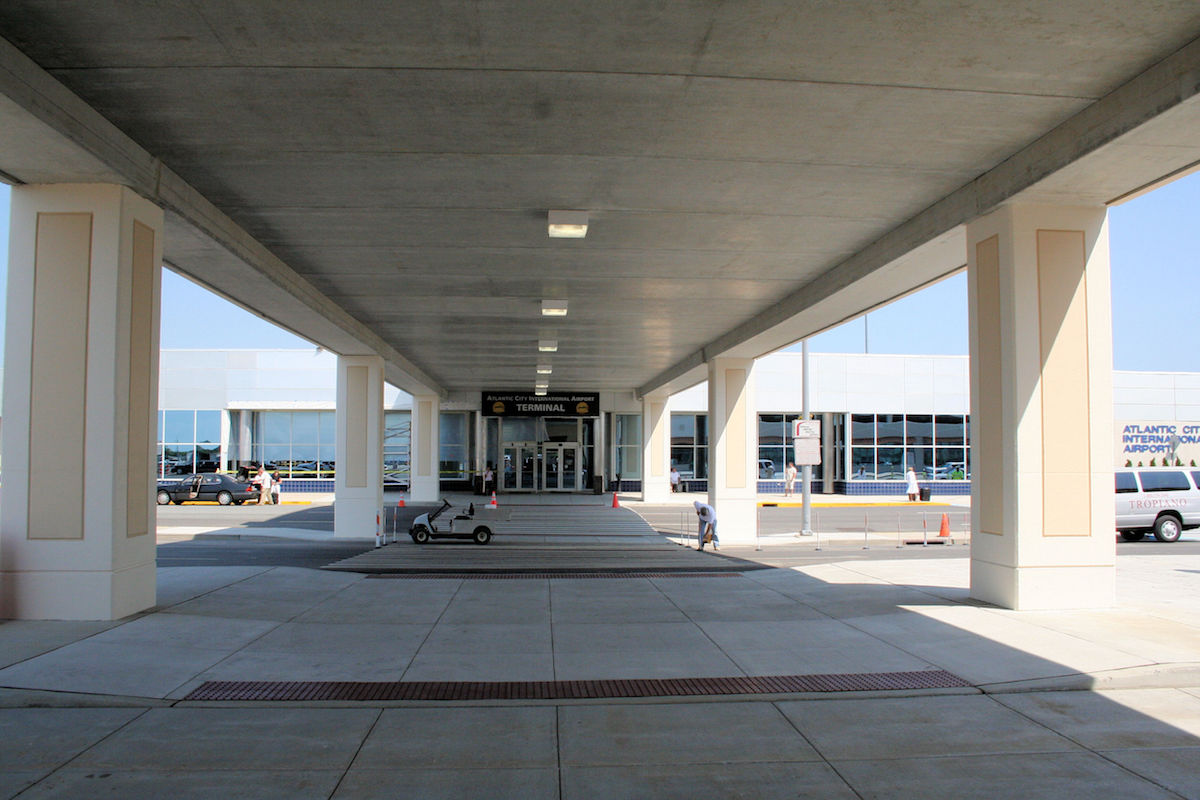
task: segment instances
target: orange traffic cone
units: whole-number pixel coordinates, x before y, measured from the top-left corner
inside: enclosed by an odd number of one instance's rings
[[[612,499],[612,508],[616,509],[620,507],[618,500],[617,492],[614,491]]]
[[[947,513],[943,513],[941,520],[939,535],[939,538],[948,538],[950,535],[950,531],[948,515]]]
[[[402,492],[397,503],[397,508],[402,508],[406,506],[404,496]]]
[[[488,504],[488,507],[493,509],[498,508],[497,498],[496,497],[496,493],[493,491],[491,494],[490,500]]]

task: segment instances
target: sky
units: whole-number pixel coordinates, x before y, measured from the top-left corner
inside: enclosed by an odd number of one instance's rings
[[[1115,370],[1200,372],[1200,349],[1193,345],[1185,323],[1192,318],[1192,305],[1200,295],[1200,171],[1110,209],[1109,217]],[[865,324],[862,317],[810,338],[810,352],[862,353],[897,354],[968,354],[968,331],[966,274],[960,273],[870,313]],[[168,348],[241,348],[252,342],[256,348],[305,348],[313,345],[226,301],[167,269],[163,271],[161,347]],[[10,190],[0,183],[0,253],[7,253]],[[0,295],[5,290],[7,257],[0,272]]]

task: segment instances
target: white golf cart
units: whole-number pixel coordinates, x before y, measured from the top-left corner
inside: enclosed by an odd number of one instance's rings
[[[473,503],[459,513],[454,513],[447,518],[446,513],[451,507],[450,501],[443,499],[442,506],[434,511],[417,516],[409,532],[415,544],[426,544],[432,539],[448,538],[457,539],[468,539],[481,546],[490,543],[493,533],[490,525],[474,519],[475,511]]]

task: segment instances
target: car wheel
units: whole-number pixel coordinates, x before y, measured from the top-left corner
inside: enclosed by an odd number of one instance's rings
[[[428,529],[424,527],[420,527],[413,530],[411,534],[414,542],[418,544],[424,544],[430,542],[430,533]]]
[[[1128,542],[1137,542],[1143,540],[1145,536],[1145,531],[1122,531],[1120,534],[1123,539]]]
[[[216,497],[218,503],[223,506],[229,505],[233,500],[232,494],[227,491],[220,491]]]
[[[185,501],[181,499],[175,499],[173,502],[177,505],[183,505]]]
[[[171,502],[171,498],[168,492],[164,491],[159,491],[157,494],[157,505],[166,505]]]
[[[1154,530],[1154,536],[1158,541],[1166,543],[1176,542],[1180,538],[1182,531],[1182,524],[1176,517],[1168,515],[1162,515],[1155,521]]]
[[[492,535],[488,528],[481,526],[475,529],[473,533],[473,541],[479,545],[485,545],[489,543]]]

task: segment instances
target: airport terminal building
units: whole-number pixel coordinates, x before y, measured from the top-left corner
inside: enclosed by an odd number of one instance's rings
[[[261,463],[280,472],[287,488],[298,491],[333,491],[336,471],[335,440],[336,356],[316,348],[288,350],[162,350],[158,448],[159,475],[225,470]],[[904,471],[911,465],[935,494],[969,494],[971,467],[968,359],[964,356],[920,356],[811,353],[810,412],[821,428],[821,464],[813,468],[815,492],[873,495],[904,493]],[[640,491],[643,478],[642,404],[635,396],[601,392],[539,397],[497,390],[470,397],[453,397],[441,405],[439,424],[439,481],[444,489],[476,488],[489,463],[496,470],[498,492],[543,492]],[[1200,457],[1200,374],[1116,372],[1114,376],[1114,466],[1156,463],[1177,458],[1186,464]],[[801,417],[803,358],[798,352],[779,352],[759,360],[755,367],[759,493],[782,493],[784,469],[790,457],[792,422]],[[707,394],[703,383],[670,397],[670,460],[688,491],[706,491],[709,460]],[[384,396],[384,485],[409,484],[412,396],[387,385]]]

